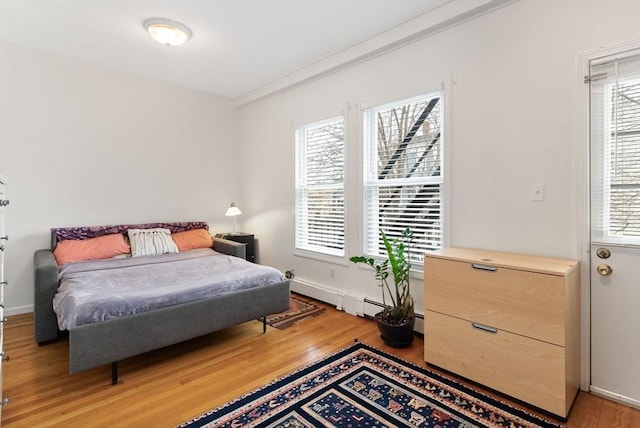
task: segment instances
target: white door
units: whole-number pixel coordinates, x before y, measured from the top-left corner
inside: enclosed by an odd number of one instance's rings
[[[591,323],[591,391],[636,407],[640,407],[640,51],[632,51],[591,61],[590,67],[591,141]]]
[[[591,330],[592,338],[592,354],[591,391],[640,408],[640,248],[608,246],[592,243],[592,261],[591,286],[592,316]],[[611,274],[606,276],[597,272],[597,266],[611,266]],[[611,256],[607,259],[598,258],[597,252],[603,249],[610,251]]]

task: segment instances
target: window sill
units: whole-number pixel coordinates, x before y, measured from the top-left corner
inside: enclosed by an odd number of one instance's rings
[[[292,253],[296,257],[300,257],[324,262],[328,263],[341,265],[346,266],[350,263],[344,256],[336,256],[325,254],[318,253],[304,250],[297,249]]]

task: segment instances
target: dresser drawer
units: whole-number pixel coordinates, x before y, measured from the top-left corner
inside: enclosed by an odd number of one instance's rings
[[[440,367],[561,416],[565,416],[574,396],[568,397],[569,392],[565,385],[565,371],[564,348],[500,330],[493,333],[474,328],[470,322],[431,311],[425,311],[425,360],[429,363]]]
[[[427,256],[424,262],[425,308],[467,320],[474,321],[514,333],[562,346],[565,344],[565,289],[563,276],[528,271],[495,266],[488,262],[472,262],[451,260]]]

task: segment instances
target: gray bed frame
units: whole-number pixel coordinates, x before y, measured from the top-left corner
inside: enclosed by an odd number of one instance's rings
[[[214,332],[234,325],[263,318],[263,332],[266,332],[266,315],[287,311],[290,306],[290,283],[286,280],[268,286],[234,292],[115,319],[78,326],[69,330],[69,373],[75,373],[110,363],[112,368],[112,385],[118,382],[117,361]],[[34,255],[34,320],[35,338],[39,346],[56,341],[60,334],[52,302],[58,286],[58,268],[53,253],[57,240],[52,231],[52,248],[37,250]],[[213,249],[219,252],[244,258],[246,245],[215,237]]]

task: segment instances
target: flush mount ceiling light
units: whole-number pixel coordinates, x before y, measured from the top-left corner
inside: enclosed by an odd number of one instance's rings
[[[143,26],[151,35],[158,42],[167,46],[177,46],[182,44],[188,40],[192,35],[191,31],[184,24],[165,18],[151,18],[144,21]]]

